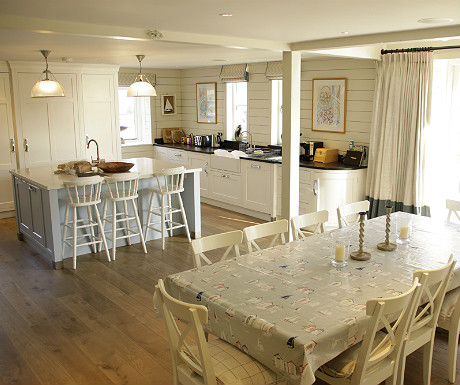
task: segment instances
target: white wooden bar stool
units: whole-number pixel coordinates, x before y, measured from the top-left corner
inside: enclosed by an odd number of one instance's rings
[[[108,191],[103,193],[104,203],[102,219],[102,224],[107,238],[112,241],[112,259],[116,260],[116,247],[118,239],[127,239],[128,245],[131,245],[131,237],[135,236],[139,236],[144,252],[147,253],[147,251],[138,212],[135,201],[138,197],[138,189],[139,173],[118,173],[104,178]],[[137,230],[131,228],[129,223],[135,219]],[[123,209],[117,212],[117,202],[123,203]],[[132,210],[132,214],[129,213],[127,202],[131,202]],[[107,214],[107,208],[110,203],[112,210],[112,214]],[[112,224],[109,229],[105,229],[105,225],[106,221]],[[116,235],[121,232],[122,230],[124,235]],[[121,223],[123,226],[116,226]]]
[[[92,246],[93,252],[96,252],[96,245],[103,243],[105,247],[108,261],[110,262],[110,256],[107,250],[107,244],[97,206],[101,201],[101,187],[103,178],[99,176],[92,176],[94,177],[77,178],[70,181],[65,181],[64,184],[67,190],[68,194],[63,231],[63,240],[62,253],[64,257],[65,245],[73,248],[73,268],[76,269],[77,247],[86,246]],[[78,208],[84,208],[85,206],[87,210],[87,218],[82,217],[78,218]],[[96,238],[94,227],[98,226],[100,238]],[[74,214],[72,220],[69,220],[69,213],[71,207]],[[88,242],[77,242],[82,238],[89,238]],[[67,229],[72,230],[72,235],[67,238]],[[92,212],[92,208],[96,216],[96,222],[92,218]]]
[[[170,231],[170,236],[173,236],[173,230],[184,227],[189,243],[191,240],[187,222],[182,200],[180,193],[184,191],[183,184],[185,167],[181,166],[176,168],[165,169],[155,175],[158,185],[159,186],[149,189],[152,194],[151,196],[145,234],[145,239],[147,239],[149,230],[153,230],[161,233],[162,241],[162,249],[165,250],[165,235],[166,231]],[[173,213],[181,213],[183,223],[173,222]],[[177,197],[179,208],[172,207],[172,195]],[[160,202],[160,207],[153,207],[155,202],[156,196],[159,196]],[[159,216],[161,220],[152,222],[152,215]]]

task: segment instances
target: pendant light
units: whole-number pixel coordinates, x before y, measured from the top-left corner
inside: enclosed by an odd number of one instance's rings
[[[141,63],[145,56],[146,55],[136,55],[137,59],[138,59],[140,68],[139,73],[136,77],[135,81],[129,87],[127,92],[127,96],[136,97],[157,96],[157,94],[154,87],[144,75],[142,75],[142,70]],[[156,80],[156,75],[155,78]],[[155,84],[156,86],[156,81]]]
[[[31,97],[63,97],[65,96],[63,87],[57,82],[54,76],[48,68],[48,63],[47,59],[51,51],[47,50],[40,50],[41,54],[45,57],[46,67],[43,72],[44,78],[38,81],[33,87],[31,91]]]

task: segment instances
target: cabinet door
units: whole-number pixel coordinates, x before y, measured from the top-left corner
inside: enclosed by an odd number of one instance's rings
[[[9,75],[6,73],[1,73],[0,76],[0,184],[3,188],[0,188],[0,212],[10,211],[14,210],[12,180],[8,170],[17,169],[16,160],[16,144],[14,141],[14,132],[12,116],[9,81]]]
[[[154,149],[154,159],[156,159],[166,161],[168,160],[168,149],[163,147],[157,146],[155,146]]]
[[[241,175],[237,175],[225,172],[214,171],[210,171],[210,197],[214,199],[223,201],[229,203],[241,205],[242,192],[241,189]]]
[[[317,187],[318,181],[314,177],[314,172],[310,169],[300,169],[299,174],[299,214],[304,214],[317,211]]]
[[[200,173],[200,192],[201,196],[205,197],[209,197],[209,164],[210,156],[205,154],[193,154],[189,156],[189,164],[190,168],[201,168],[202,170]]]
[[[81,76],[83,103],[83,118],[84,130],[87,140],[94,139],[98,142],[99,146],[100,158],[108,160],[117,160],[121,158],[121,142],[118,121],[118,111],[115,110],[115,101],[114,78],[113,74],[82,74]],[[87,159],[96,158],[96,150],[92,145],[85,150]],[[84,137],[81,141],[87,143]]]
[[[243,169],[242,172],[244,189],[243,190],[243,207],[275,216],[274,209],[274,200],[275,200],[273,184],[274,184],[274,165],[272,164],[261,162],[241,160]]]
[[[30,198],[29,189],[29,184],[19,179],[15,179],[18,209],[18,218],[20,229],[20,231],[26,234],[31,235],[33,230],[32,217]]]
[[[188,155],[186,151],[180,150],[168,149],[168,159],[169,161],[177,163],[181,165],[186,166],[188,165]]]
[[[41,189],[31,185],[29,186],[30,200],[30,206],[32,218],[32,238],[34,239],[43,246],[45,246],[45,230],[43,212],[42,193]]]

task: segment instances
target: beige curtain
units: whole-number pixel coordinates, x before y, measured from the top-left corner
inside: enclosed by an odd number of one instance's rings
[[[429,216],[429,208],[424,203],[425,150],[426,134],[430,119],[432,72],[433,59],[432,52],[419,52],[398,53],[383,55],[382,60],[377,63],[377,75],[374,99],[374,109],[371,130],[369,162],[366,192],[367,197],[371,202],[370,217],[374,217],[385,213],[385,206],[389,201],[396,211],[405,211]]]

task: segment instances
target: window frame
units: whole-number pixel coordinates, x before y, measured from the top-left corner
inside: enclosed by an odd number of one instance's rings
[[[243,131],[247,131],[248,127],[248,91],[247,82],[231,82],[227,82],[225,91],[226,99],[226,130],[225,134],[226,140],[234,140],[234,134],[238,125],[242,124]],[[242,85],[244,83],[246,88],[245,97],[245,103],[235,104],[235,101],[237,90],[238,85]],[[236,121],[238,120],[237,113],[237,108],[242,106],[246,106],[246,121],[244,122]]]

